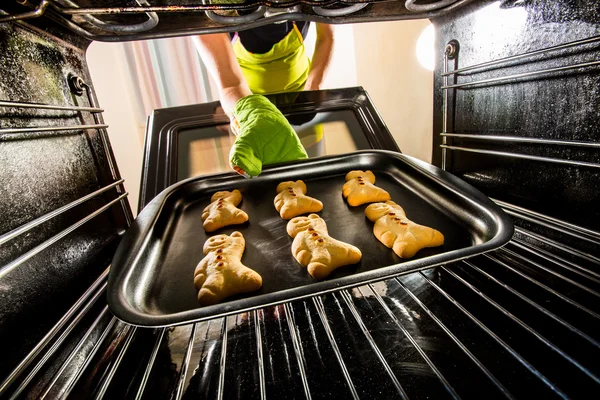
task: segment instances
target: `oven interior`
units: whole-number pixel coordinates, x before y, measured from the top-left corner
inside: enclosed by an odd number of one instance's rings
[[[327,1],[130,1],[14,0],[0,5],[0,347],[0,398],[500,398],[588,398],[600,386],[600,171],[600,12],[595,1],[500,0],[331,2]],[[108,136],[84,55],[91,40],[113,41],[138,40],[238,30],[290,18],[339,24],[429,17],[436,28],[436,68],[434,76],[433,162],[493,198],[515,222],[515,235],[506,247],[479,256],[347,290],[226,317],[174,327],[150,329],[127,324],[114,317],[106,305],[107,278],[113,254],[133,218]],[[148,127],[139,207],[190,173],[190,163],[153,142],[180,113],[213,115],[215,126],[224,121],[206,105],[156,114]],[[205,134],[193,123],[182,130],[182,147]],[[366,147],[400,150],[381,133],[377,143],[366,141]],[[323,99],[299,99],[308,111],[317,112]],[[324,91],[325,98],[341,93]],[[373,129],[385,134],[385,125]]]

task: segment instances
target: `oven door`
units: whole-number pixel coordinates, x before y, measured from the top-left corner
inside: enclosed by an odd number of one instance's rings
[[[219,102],[208,103],[155,110],[148,120],[140,196],[139,210],[165,188],[179,181],[195,176],[230,171],[229,152],[235,138],[229,129],[229,120],[223,112]],[[368,149],[379,149],[400,151],[363,87],[279,94],[267,96],[286,116],[298,134],[310,157],[341,154]]]

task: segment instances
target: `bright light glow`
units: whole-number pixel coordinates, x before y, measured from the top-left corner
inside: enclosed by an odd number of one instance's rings
[[[527,19],[527,10],[523,7],[518,7],[521,3],[514,3],[515,8],[500,8],[502,2],[497,2],[479,10],[475,14],[475,20],[473,26],[472,32],[474,32],[472,44],[473,48],[477,48],[482,47],[486,48],[486,54],[490,59],[505,56],[506,48],[502,45],[498,46],[498,32],[502,32],[500,44],[515,41],[521,41],[521,36],[526,25]]]
[[[435,66],[435,58],[434,49],[435,33],[433,25],[429,24],[423,31],[419,37],[416,44],[416,52],[417,58],[423,67],[428,70],[433,71]]]

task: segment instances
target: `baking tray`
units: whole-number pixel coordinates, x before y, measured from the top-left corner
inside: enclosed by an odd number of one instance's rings
[[[108,282],[108,302],[113,314],[127,323],[142,326],[168,326],[209,319],[351,287],[423,269],[475,255],[500,247],[509,241],[513,233],[512,221],[501,209],[473,187],[441,169],[400,153],[380,150],[369,150],[342,155],[330,156],[267,167],[259,177],[249,180],[232,173],[196,177],[178,183],[164,190],[145,207],[125,234],[113,259]],[[273,204],[278,182],[303,179],[308,188],[307,194],[322,201],[325,208],[318,214],[326,221],[331,237],[353,244],[361,249],[363,256],[360,263],[340,268],[324,281],[316,281],[291,255],[292,238],[286,232],[287,221],[281,219]],[[366,206],[350,207],[341,194],[347,172],[357,170],[372,170],[377,178],[376,185],[388,191],[393,200],[404,208],[409,219],[441,231],[445,237],[444,246],[420,250],[413,259],[403,260],[377,240],[372,232],[373,223],[364,216]],[[259,291],[230,298],[219,304],[205,307],[199,306],[193,280],[194,269],[203,257],[203,244],[209,236],[222,233],[230,234],[237,230],[244,235],[247,245],[241,262],[258,272],[263,277],[263,286]],[[209,204],[211,195],[216,191],[239,189],[244,197],[239,207],[249,214],[249,221],[242,225],[227,227],[210,234],[204,232],[201,219],[202,210]]]

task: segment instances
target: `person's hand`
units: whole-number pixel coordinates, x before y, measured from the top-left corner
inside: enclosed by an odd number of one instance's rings
[[[262,172],[262,166],[275,163],[303,159],[308,157],[296,133],[283,114],[265,97],[261,95],[248,95],[237,101],[231,115],[231,129],[237,137],[230,152],[230,165],[238,173],[249,178],[257,176]]]

